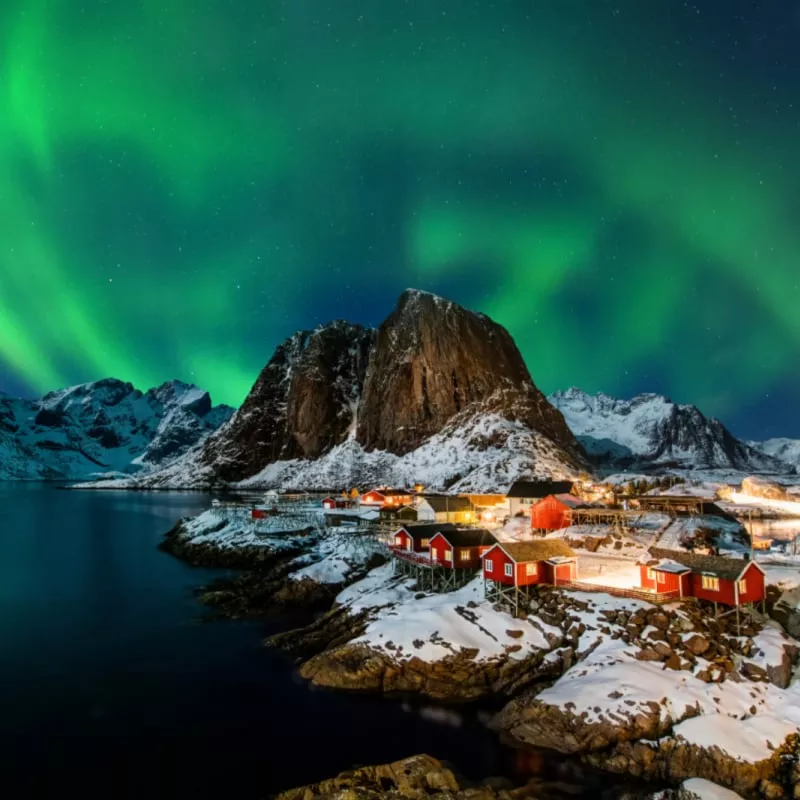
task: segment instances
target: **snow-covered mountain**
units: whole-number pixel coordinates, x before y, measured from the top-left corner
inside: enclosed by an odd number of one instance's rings
[[[780,437],[760,442],[749,442],[750,446],[772,457],[777,458],[786,463],[793,466],[800,472],[800,440]]]
[[[505,489],[519,477],[574,476],[589,463],[561,415],[537,389],[510,334],[488,317],[426,292],[407,290],[377,331],[340,321],[295,334],[280,345],[258,378],[246,401],[227,424],[179,461],[137,482],[139,486],[203,488],[218,485],[291,486],[337,488],[383,482],[396,484],[421,481],[433,488]]]
[[[739,440],[718,420],[705,417],[695,406],[677,404],[663,396],[643,393],[630,400],[617,399],[601,393],[590,395],[576,388],[570,389],[550,395],[548,399],[564,416],[567,423],[595,463],[626,467],[653,465],[708,469],[731,469],[747,471],[787,472],[791,469],[783,462]]]
[[[172,381],[143,393],[130,384],[114,379],[107,379],[51,392],[37,400],[18,399],[0,393],[0,479],[81,479],[98,473],[148,471],[163,466],[187,452],[230,418],[234,410],[226,406],[212,407],[210,395],[194,386]]]

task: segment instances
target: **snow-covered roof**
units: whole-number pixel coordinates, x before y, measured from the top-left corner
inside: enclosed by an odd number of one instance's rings
[[[685,565],[678,563],[674,561],[665,559],[661,561],[656,565],[655,564],[652,568],[659,571],[677,574],[684,574],[692,571],[691,569]]]

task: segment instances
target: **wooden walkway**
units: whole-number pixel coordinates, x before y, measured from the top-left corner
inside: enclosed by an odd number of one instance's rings
[[[681,600],[680,592],[676,591],[660,593],[649,591],[645,589],[627,588],[577,581],[559,581],[557,588],[583,592],[604,593],[619,597],[637,599],[656,604],[663,604]]]

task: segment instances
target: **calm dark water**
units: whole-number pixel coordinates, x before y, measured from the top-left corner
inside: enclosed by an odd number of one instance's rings
[[[509,755],[478,722],[435,710],[404,710],[401,703],[311,690],[296,678],[286,658],[261,646],[261,637],[289,623],[198,623],[203,612],[190,590],[220,573],[192,568],[155,549],[163,533],[177,518],[203,510],[210,500],[202,495],[71,492],[46,485],[0,483],[0,778],[3,787],[22,786],[26,796],[53,796],[79,791],[85,796],[198,798],[203,797],[256,798],[361,764],[378,763],[425,751],[453,762],[472,778],[509,771]]]

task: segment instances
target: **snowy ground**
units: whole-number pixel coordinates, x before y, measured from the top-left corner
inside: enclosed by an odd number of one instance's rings
[[[344,583],[353,570],[362,566],[376,553],[384,552],[384,548],[371,537],[347,528],[329,530],[319,542],[308,553],[301,556],[294,562],[302,567],[289,575],[292,580],[309,579],[321,584],[333,584]]]
[[[485,601],[482,581],[477,578],[466,586],[454,592],[429,595],[416,600],[412,581],[395,578],[392,573],[392,566],[388,564],[373,571],[363,580],[345,589],[337,598],[337,602],[347,605],[355,612],[369,608],[380,607],[384,609],[368,626],[364,634],[353,642],[367,644],[402,661],[414,657],[430,662],[440,660],[465,648],[478,650],[476,659],[488,659],[506,656],[522,660],[538,649],[552,649],[544,633],[560,636],[560,631],[539,621],[516,620],[506,613],[496,611]]]
[[[618,639],[598,635],[597,629],[603,620],[598,614],[603,610],[632,610],[651,607],[642,602],[603,595],[574,593],[577,598],[592,603],[592,610],[579,614],[587,629],[581,638],[580,650],[587,650],[599,637],[600,643],[594,650],[553,685],[537,696],[541,702],[566,708],[589,722],[624,719],[639,712],[650,713],[651,703],[657,704],[662,720],[667,722],[682,718],[688,706],[696,708],[701,715],[675,725],[674,734],[703,747],[717,746],[738,760],[755,762],[771,757],[770,745],[777,746],[800,726],[800,684],[796,681],[785,691],[769,683],[738,682],[706,683],[687,671],[665,670],[662,664],[635,660],[635,648]],[[760,665],[778,662],[782,636],[775,622],[755,638],[755,645],[763,654],[751,660]]]
[[[195,517],[185,524],[184,529],[187,542],[193,545],[212,545],[221,550],[233,550],[254,547],[261,547],[276,551],[295,548],[299,537],[288,535],[314,526],[314,521],[306,514],[283,514],[260,520],[251,520],[249,509],[237,510],[212,508]]]

